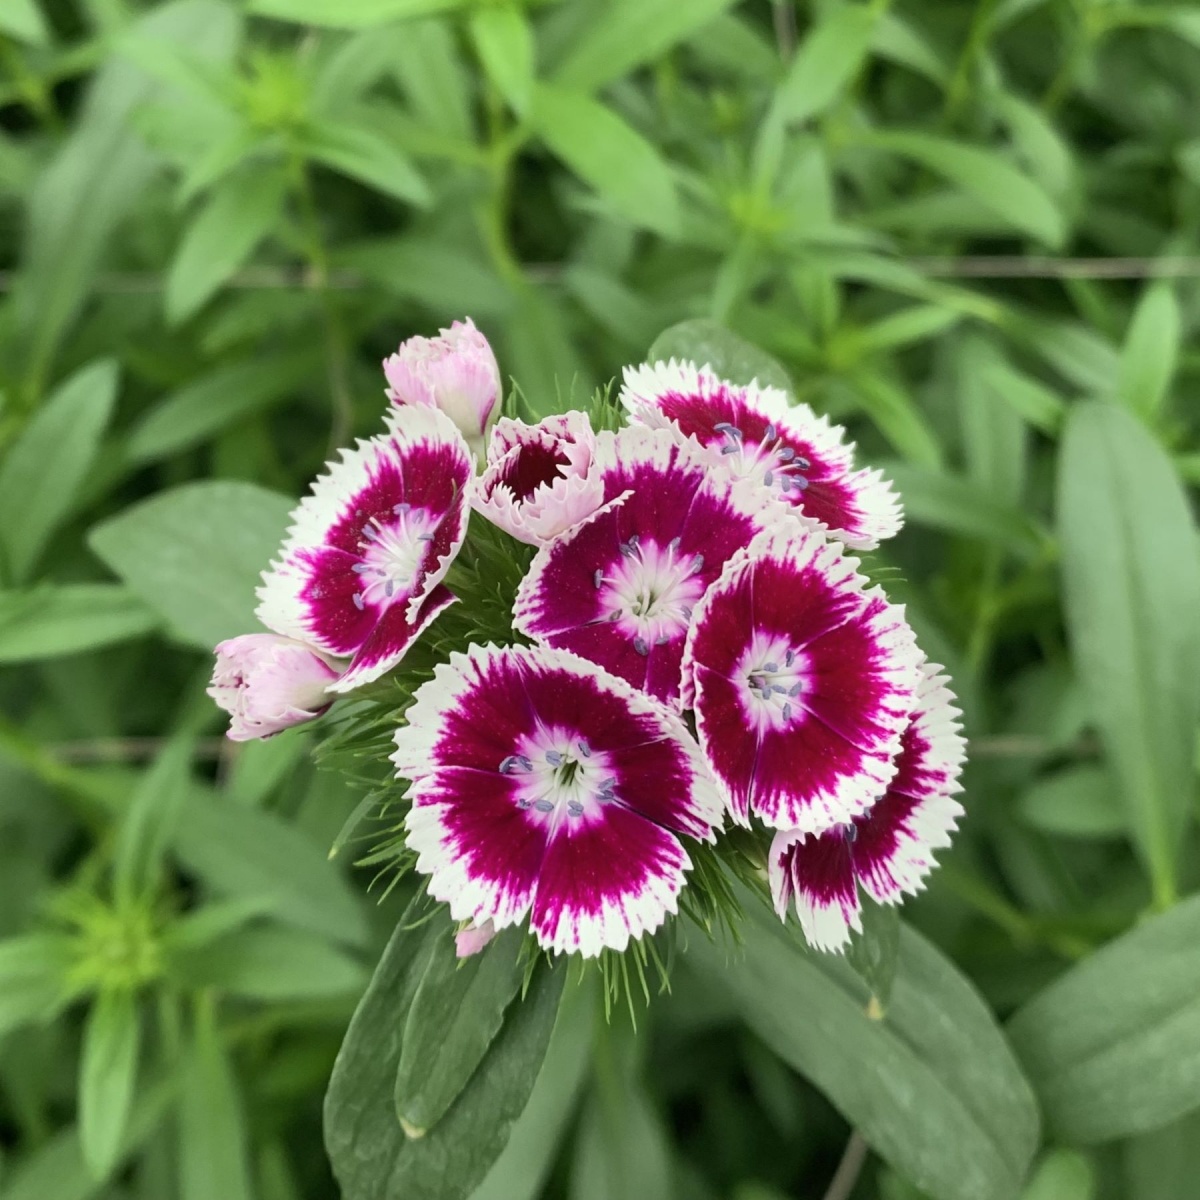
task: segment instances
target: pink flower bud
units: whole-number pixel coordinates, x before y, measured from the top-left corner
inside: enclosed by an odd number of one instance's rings
[[[439,409],[451,419],[478,455],[482,452],[486,433],[499,415],[501,392],[501,378],[498,364],[487,339],[469,318],[462,322],[455,321],[436,338],[412,337],[401,344],[397,352],[383,361],[383,368],[389,384],[388,395],[396,405],[415,405]]]
[[[208,693],[221,708],[230,713],[232,719],[227,737],[236,742],[269,737],[287,728],[318,717],[332,702],[325,689],[340,675],[327,658],[300,642],[269,633],[243,635],[223,642],[215,648],[216,662]]]
[[[488,919],[478,925],[472,924],[459,931],[456,935],[456,957],[465,958],[480,952],[495,937],[496,933],[492,920]]]

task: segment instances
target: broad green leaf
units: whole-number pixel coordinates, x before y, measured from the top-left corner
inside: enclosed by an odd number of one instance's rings
[[[260,575],[279,549],[294,501],[250,484],[214,481],[193,483],[153,496],[92,529],[88,542],[96,554],[187,643],[209,650],[221,640],[257,629],[254,594]]]
[[[544,1062],[528,1103],[512,1130],[508,1143],[480,1186],[471,1195],[471,1200],[538,1200],[551,1169],[558,1146],[572,1118],[588,1070],[598,1003],[595,987],[580,986],[566,990]]]
[[[358,895],[344,882],[338,869],[330,863],[322,847],[300,830],[272,814],[231,804],[203,791],[192,798],[179,819],[173,851],[186,866],[220,894],[264,901],[277,919],[351,945],[363,945],[368,938],[368,928]]]
[[[260,242],[279,222],[287,189],[286,178],[282,171],[258,169],[241,171],[219,181],[183,236],[167,275],[165,301],[167,319],[172,324],[181,323],[199,310],[250,257]]]
[[[884,464],[883,469],[903,501],[907,521],[960,535],[998,543],[1023,556],[1033,555],[1045,546],[1049,535],[1023,510],[997,502],[971,482],[962,478],[898,462]]]
[[[470,17],[470,31],[476,50],[490,79],[517,115],[525,116],[531,103],[535,71],[535,47],[533,31],[523,11],[514,4],[479,8]]]
[[[255,925],[234,930],[185,951],[176,946],[172,955],[172,977],[193,989],[207,988],[245,998],[264,1001],[308,1001],[347,996],[352,998],[365,986],[368,977],[361,963],[323,938],[302,931],[267,925]]]
[[[40,585],[23,592],[0,592],[0,663],[42,660],[89,651],[142,636],[160,625],[159,617],[131,591],[123,586],[111,584]]]
[[[1194,1111],[1187,1116],[1162,1128],[1128,1139],[1124,1144],[1124,1159],[1125,1195],[1132,1197],[1145,1197],[1149,1200],[1193,1200],[1195,1181],[1200,1173],[1200,1111]]]
[[[1067,1143],[1089,1144],[1153,1130],[1194,1109],[1200,1082],[1200,957],[1195,952],[1200,933],[1200,898],[1192,898],[1142,924],[1077,964],[1021,1008],[1008,1025],[1011,1040],[1036,1089],[1051,1132]]]
[[[1015,228],[1052,247],[1059,247],[1065,238],[1065,227],[1062,214],[1043,188],[997,153],[934,135],[916,132],[879,130],[863,135],[864,144],[903,156],[948,179]]]
[[[1159,280],[1147,287],[1135,309],[1121,354],[1116,395],[1130,410],[1147,419],[1155,418],[1163,407],[1168,395],[1181,347],[1182,317],[1174,289],[1169,281]]]
[[[779,86],[774,103],[774,115],[785,124],[794,124],[804,121],[826,108],[859,71],[868,53],[879,11],[879,5],[848,4],[835,10],[817,24],[801,45],[785,78]]]
[[[92,1007],[85,1027],[79,1079],[79,1105],[80,1137],[84,1159],[93,1177],[99,1180],[107,1178],[117,1162],[132,1103],[138,1066],[140,1029],[136,1000],[132,992],[101,992]]]
[[[709,366],[720,377],[736,384],[747,385],[754,382],[782,390],[790,396],[795,393],[792,381],[783,366],[773,357],[713,320],[699,318],[684,321],[670,327],[659,334],[647,351],[646,360],[651,363],[673,359],[690,361],[699,366]]]
[[[166,457],[204,442],[234,422],[282,400],[302,382],[319,376],[321,354],[294,350],[287,353],[263,355],[201,374],[164,398],[131,430],[125,449],[128,460],[139,465]]]
[[[403,1038],[403,1015],[409,1010],[421,978],[421,968],[436,938],[449,936],[449,924],[442,913],[414,928],[407,926],[416,911],[412,906],[397,929],[352,1020],[335,1066],[325,1104],[325,1143],[345,1200],[388,1200],[400,1196],[419,1196],[427,1200],[464,1200],[482,1180],[503,1149],[513,1125],[527,1103],[545,1057],[567,971],[539,967],[523,1000],[513,1005],[502,1028],[472,1078],[439,1123],[422,1138],[408,1139],[397,1121],[393,1095]]]
[[[554,72],[554,83],[589,93],[625,75],[643,63],[657,59],[675,44],[688,38],[732,6],[732,0],[690,0],[687,4],[673,0],[617,0],[594,10],[594,17]]]
[[[1117,405],[1096,401],[1072,408],[1061,448],[1057,503],[1066,621],[1077,669],[1118,782],[1139,852],[1148,869],[1157,901],[1166,904],[1174,894],[1177,866],[1195,789],[1193,757],[1200,706],[1200,551],[1187,499],[1165,452],[1139,421]]]
[[[107,360],[93,363],[72,375],[41,405],[0,464],[0,512],[6,515],[0,523],[0,544],[3,548],[6,577],[15,583],[25,583],[51,535],[68,516],[96,456],[113,411],[118,385],[117,363]]]
[[[1127,831],[1127,820],[1110,773],[1100,765],[1085,764],[1066,768],[1037,780],[1024,791],[1017,802],[1017,812],[1026,823],[1045,832],[1061,836],[1083,838],[1119,837]]]
[[[881,905],[864,896],[861,932],[854,933],[846,950],[846,961],[867,986],[881,1013],[885,1011],[890,1001],[899,959],[900,931],[899,909],[893,905]]]
[[[1040,1161],[1028,1185],[1021,1195],[1021,1200],[1094,1200],[1096,1192],[1096,1178],[1090,1160],[1078,1151],[1061,1149],[1049,1151]]]
[[[46,44],[50,39],[49,31],[36,0],[5,0],[0,6],[0,31],[18,40],[40,46]]]
[[[297,139],[297,149],[307,157],[397,199],[413,205],[428,206],[432,199],[427,184],[402,150],[375,130],[358,124],[321,118],[307,123]]]
[[[613,210],[636,225],[651,229],[669,237],[679,234],[680,212],[671,171],[655,147],[610,109],[578,91],[539,83],[535,88],[531,122],[556,156],[600,194]]]
[[[468,0],[250,0],[248,11],[255,14],[300,23],[346,29],[362,29],[385,25],[390,22],[452,11],[465,6]]]
[[[505,1012],[521,985],[524,974],[521,952],[524,932],[514,927],[503,932],[479,953],[459,962],[452,937],[444,936],[436,940],[406,1018],[395,1084],[395,1107],[400,1123],[410,1137],[421,1137],[437,1124],[472,1076],[504,1022]]]
[[[0,941],[0,1038],[12,1030],[28,1023],[43,1023],[53,1020],[72,996],[68,981],[70,969],[76,959],[76,950],[68,936],[53,934],[26,934]]]
[[[179,1200],[253,1200],[254,1193],[249,1164],[249,1141],[240,1092],[226,1046],[222,1042],[211,997],[197,1000],[194,1027],[185,1052],[179,1108]]]
[[[741,953],[728,960],[726,949],[698,936],[690,940],[687,959],[708,983],[730,996],[749,1025],[776,1054],[820,1089],[884,1159],[935,1200],[1013,1200],[1038,1144],[1038,1112],[1032,1093],[991,1014],[970,983],[934,947],[909,930],[902,928],[898,971],[891,1001],[883,1021],[867,1016],[868,990],[840,958],[813,954],[755,898],[747,898]]]

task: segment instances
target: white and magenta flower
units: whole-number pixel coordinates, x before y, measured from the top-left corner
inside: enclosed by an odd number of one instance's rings
[[[735,476],[751,479],[779,495],[811,522],[824,527],[830,536],[858,549],[871,549],[898,531],[903,521],[899,501],[879,471],[853,468],[853,445],[842,442],[844,431],[802,404],[791,406],[784,391],[755,384],[740,387],[718,378],[710,368],[673,360],[626,369],[620,398],[633,420],[654,427],[672,425],[701,444]]]
[[[278,559],[264,575],[257,616],[270,630],[311,643],[325,653],[353,658],[344,674],[328,690],[343,693],[381,676],[398,663],[419,635],[455,598],[442,582],[466,535],[475,464],[465,439],[439,411],[406,406],[387,415],[385,433],[344,452],[293,513],[293,523]]]
[[[879,588],[869,588],[839,544],[791,523],[763,534],[729,565],[697,607],[684,656],[684,703],[694,708],[700,745],[735,819],[745,824],[751,812],[774,828],[821,831],[861,816],[874,802],[894,775],[901,736],[915,705],[921,659],[902,609],[888,603]]]
[[[438,409],[447,415],[464,436],[474,451],[482,451],[487,430],[499,415],[502,385],[498,363],[487,339],[469,318],[462,322],[456,321],[434,338],[415,336],[402,343],[397,352],[383,361],[383,368],[389,384],[388,396],[396,404]]]
[[[861,930],[859,886],[880,904],[898,904],[905,894],[918,893],[935,864],[932,852],[950,845],[950,837],[964,808],[953,798],[961,789],[959,782],[965,752],[953,696],[938,665],[924,664],[916,710],[902,737],[895,775],[884,794],[865,815],[821,833],[807,835],[799,831],[781,831],[774,837],[769,856],[769,872],[773,901],[782,920],[793,902],[807,940],[818,949],[837,950],[847,943],[851,930]]]
[[[711,841],[722,815],[720,799],[681,720],[655,701],[573,654],[541,648],[471,647],[466,654],[454,653],[418,691],[406,725],[395,733],[397,775],[412,781],[407,842],[434,898],[448,903],[453,919],[500,930],[530,916],[530,927],[544,949],[595,956],[605,949],[624,950],[629,942],[657,929],[676,906],[690,861],[680,836]]]
[[[321,715],[332,703],[326,689],[340,674],[336,664],[307,645],[292,639],[264,633],[243,635],[221,642],[215,649],[216,660],[208,694],[231,718],[228,739],[240,741],[265,738]]]
[[[539,551],[518,591],[514,612],[514,627],[540,643],[574,651],[664,702],[678,706],[684,641],[695,606],[727,561],[772,522],[783,522],[799,534],[803,529],[767,490],[734,483],[711,467],[703,451],[673,430],[633,427],[598,435],[593,469],[603,486],[601,509]]]
[[[479,513],[516,538],[529,544],[541,545],[590,516],[602,502],[603,483],[591,469],[596,439],[586,413],[575,411],[548,417],[534,425],[503,417],[492,430],[487,467],[479,479],[474,504]]]

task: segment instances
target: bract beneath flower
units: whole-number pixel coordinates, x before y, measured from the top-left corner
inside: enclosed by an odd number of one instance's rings
[[[472,647],[467,654],[453,654],[418,691],[406,724],[396,732],[396,774],[412,781],[407,841],[434,897],[448,903],[453,918],[502,929],[530,915],[530,927],[544,949],[594,956],[606,948],[618,950],[656,928],[675,910],[690,862],[679,835],[712,840],[722,807],[696,746],[680,720],[657,703],[575,655],[542,648]]]
[[[853,445],[843,443],[844,431],[802,404],[790,405],[785,392],[769,387],[734,385],[717,377],[710,368],[673,360],[626,369],[620,398],[633,420],[654,427],[673,425],[700,444],[735,477],[744,477],[773,491],[813,523],[823,526],[831,536],[859,549],[872,549],[902,527],[900,503],[879,471],[853,468]]]
[[[576,411],[548,417],[534,425],[503,417],[492,431],[487,467],[478,482],[474,503],[476,511],[519,540],[536,545],[543,544],[590,515],[601,504],[603,487],[597,475],[590,471],[596,439],[586,414]]]
[[[842,949],[853,930],[861,930],[859,886],[880,904],[897,904],[905,894],[918,893],[935,864],[932,852],[950,845],[950,837],[964,808],[953,797],[961,790],[959,779],[966,750],[952,696],[939,665],[924,664],[916,710],[902,737],[896,772],[885,793],[867,813],[846,824],[816,835],[786,830],[775,835],[769,857],[770,883],[775,906],[782,919],[793,902],[807,940],[819,949]]]
[[[729,559],[772,523],[783,523],[799,534],[803,530],[792,514],[766,490],[735,483],[712,469],[703,451],[673,430],[634,427],[598,435],[593,469],[603,486],[603,505],[596,513],[540,550],[518,590],[514,613],[514,627],[538,641],[578,653],[666,703],[678,706],[684,641],[695,606]]]
[[[888,603],[878,588],[870,589],[837,543],[827,542],[819,532],[792,528],[766,532],[728,566],[697,608],[684,659],[685,702],[693,702],[700,745],[736,819],[744,823],[751,812],[775,828],[820,831],[864,813],[879,796],[896,770],[894,758],[915,703],[920,657],[902,609]]]
[[[397,664],[427,625],[455,599],[442,582],[466,534],[473,480],[473,458],[461,434],[445,416],[433,409],[402,407],[387,416],[385,434],[357,444],[314,483],[311,493],[293,513],[293,523],[278,559],[263,577],[257,614],[268,629],[309,642],[332,655],[353,656],[348,669],[328,690],[342,693],[377,678]]]

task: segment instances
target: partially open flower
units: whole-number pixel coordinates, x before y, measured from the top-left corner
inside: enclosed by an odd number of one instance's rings
[[[215,649],[216,661],[208,694],[232,717],[227,736],[235,742],[269,737],[289,727],[314,719],[329,707],[328,686],[339,677],[339,671],[327,658],[301,642],[269,633],[243,635],[220,643]]]
[[[540,550],[519,588],[514,611],[514,627],[540,642],[576,652],[661,700],[678,707],[684,639],[696,604],[730,558],[773,522],[784,522],[799,535],[804,529],[767,490],[734,483],[712,469],[702,450],[672,430],[633,427],[598,435],[594,471],[602,486],[604,505],[596,513]]]
[[[469,957],[481,952],[494,938],[497,932],[493,922],[489,919],[479,923],[473,922],[459,930],[455,935],[456,951],[456,957],[461,958]]]
[[[454,598],[442,582],[462,543],[469,518],[474,461],[462,436],[446,417],[436,410],[400,408],[388,415],[386,432],[343,453],[293,513],[293,523],[278,559],[264,575],[257,614],[267,628],[311,643],[331,655],[353,657],[345,673],[329,687],[342,693],[375,679],[399,663],[415,639]]]
[[[592,514],[602,501],[603,485],[598,476],[590,471],[596,440],[586,413],[575,411],[546,418],[534,426],[503,417],[492,431],[487,468],[479,480],[473,505],[483,516],[521,541],[536,545],[543,544]]]
[[[503,929],[530,915],[530,928],[544,949],[595,956],[606,948],[620,951],[674,913],[690,862],[679,835],[712,841],[722,808],[694,742],[679,719],[648,697],[572,654],[540,648],[472,646],[466,654],[454,653],[418,691],[406,724],[395,735],[397,774],[412,781],[407,843],[417,853],[416,870],[429,876],[429,893],[449,904],[452,918]]]
[[[952,695],[938,665],[924,664],[916,710],[903,735],[895,775],[883,796],[863,815],[818,835],[786,830],[775,835],[769,857],[770,883],[775,906],[782,919],[793,901],[807,940],[820,949],[837,950],[847,943],[851,929],[861,929],[859,886],[880,904],[898,904],[904,895],[918,893],[935,864],[932,852],[950,845],[950,836],[964,809],[955,799],[966,749]]]
[[[861,815],[876,801],[896,771],[895,755],[915,704],[921,658],[902,611],[856,573],[857,562],[818,532],[793,528],[766,532],[728,567],[697,607],[684,658],[685,703],[693,699],[699,743],[736,819],[745,823],[752,812],[774,828],[821,831]]]
[[[383,368],[389,384],[388,395],[396,405],[412,405],[439,409],[449,417],[466,438],[473,451],[482,452],[487,431],[499,414],[502,384],[498,363],[487,339],[469,318],[461,322],[455,321],[436,338],[415,336],[402,343],[397,352],[384,360]]]
[[[824,527],[831,536],[859,549],[872,549],[899,530],[903,520],[898,499],[877,470],[853,469],[853,445],[842,442],[844,431],[802,404],[792,406],[783,391],[754,384],[739,386],[720,379],[710,368],[673,360],[626,369],[620,398],[634,420],[653,427],[674,424],[683,434],[695,439],[734,476],[747,478],[774,491],[811,521]]]

